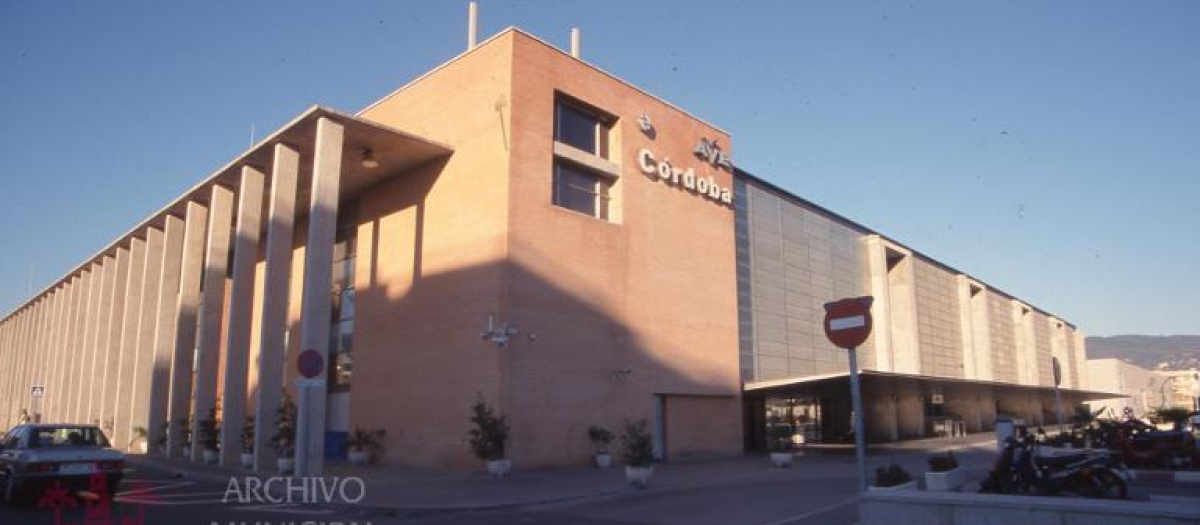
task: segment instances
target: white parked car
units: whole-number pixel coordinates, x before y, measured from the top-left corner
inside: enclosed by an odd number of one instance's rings
[[[93,425],[25,424],[13,428],[0,439],[0,500],[8,504],[39,497],[57,482],[71,494],[88,491],[110,500],[116,492],[125,468],[124,454],[111,448],[109,442],[100,429]]]

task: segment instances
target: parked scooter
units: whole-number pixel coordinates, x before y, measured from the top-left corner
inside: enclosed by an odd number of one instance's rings
[[[1069,494],[1093,498],[1124,499],[1128,493],[1121,467],[1114,457],[1106,452],[1090,452],[1059,456],[1039,456],[1033,435],[1022,438],[1008,438],[988,477],[981,485],[980,492],[990,493],[1052,495]]]
[[[1161,431],[1150,425],[1135,419],[1130,419],[1120,424],[1117,429],[1116,446],[1120,449],[1124,462],[1132,466],[1184,470],[1200,467],[1200,449],[1197,445],[1196,439],[1190,432],[1179,430]]]

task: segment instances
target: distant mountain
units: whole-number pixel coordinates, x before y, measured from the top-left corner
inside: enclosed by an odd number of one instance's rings
[[[1192,335],[1152,336],[1142,335],[1120,335],[1107,337],[1086,337],[1088,359],[1117,358],[1150,370],[1184,370],[1200,368],[1200,336]]]

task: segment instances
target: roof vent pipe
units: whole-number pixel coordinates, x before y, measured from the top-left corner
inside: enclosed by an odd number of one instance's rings
[[[580,56],[580,30],[576,27],[572,27],[571,31],[570,46],[570,52],[571,56],[578,59]]]
[[[478,9],[478,3],[473,1],[469,3],[468,26],[468,50],[473,49],[477,44],[477,31]]]

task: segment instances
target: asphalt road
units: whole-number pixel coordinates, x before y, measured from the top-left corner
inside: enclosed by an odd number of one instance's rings
[[[0,507],[0,525],[349,525],[353,524],[392,525],[510,524],[533,525],[849,525],[857,522],[857,502],[852,458],[827,458],[822,468],[800,467],[788,471],[768,469],[751,476],[672,489],[657,487],[588,500],[490,512],[411,512],[359,508],[346,503],[300,504],[225,501],[226,484],[180,478],[171,473],[147,468],[129,470],[112,508],[79,506],[58,511],[33,504],[17,507]],[[1199,501],[1200,485],[1138,481],[1131,485],[1131,495],[1136,499]],[[972,477],[980,475],[992,454],[964,451],[960,459],[973,470]],[[926,455],[914,454],[876,460],[901,463],[915,471]]]

